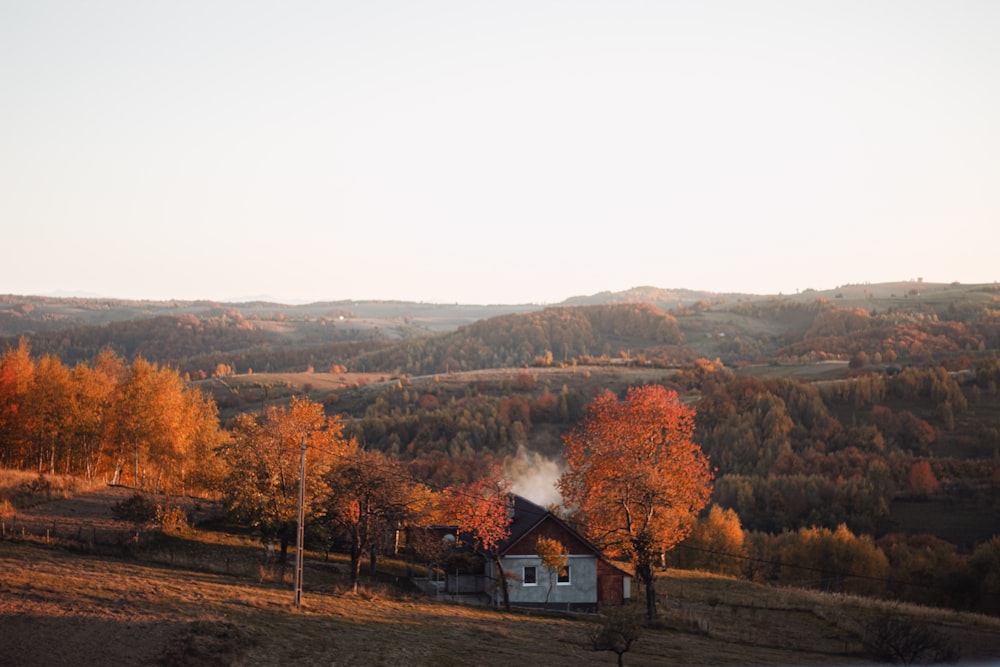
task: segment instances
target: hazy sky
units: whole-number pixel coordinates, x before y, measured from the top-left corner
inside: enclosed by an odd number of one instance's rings
[[[264,294],[280,299],[390,299],[474,303],[557,302],[569,296],[641,286],[772,293],[922,277],[928,281],[993,282],[1000,275],[1000,1],[608,1],[287,1],[0,0],[0,293],[34,294],[73,290],[127,298],[221,299]]]

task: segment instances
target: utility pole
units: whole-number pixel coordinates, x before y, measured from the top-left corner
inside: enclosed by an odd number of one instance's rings
[[[305,478],[306,439],[304,435],[301,440],[300,459],[300,475],[298,507],[296,562],[294,581],[294,607],[301,607],[302,580],[304,560],[304,512]]]

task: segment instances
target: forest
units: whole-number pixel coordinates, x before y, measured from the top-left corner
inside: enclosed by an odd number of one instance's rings
[[[855,288],[785,299],[703,299],[673,305],[633,302],[556,306],[500,315],[436,332],[400,315],[390,336],[383,323],[351,327],[347,308],[293,322],[279,315],[246,317],[236,308],[199,314],[164,315],[9,336],[0,363],[0,466],[47,474],[70,473],[179,492],[216,491],[233,468],[221,453],[256,427],[245,421],[308,399],[341,424],[343,439],[398,466],[432,490],[475,483],[499,466],[510,477],[523,472],[523,451],[562,464],[564,438],[584,417],[588,406],[607,390],[623,397],[630,385],[657,385],[677,393],[694,412],[693,438],[715,470],[711,499],[683,541],[663,556],[663,562],[752,578],[1000,614],[1000,360],[1000,307],[995,286],[913,285]],[[348,377],[347,371],[375,373],[376,381],[347,383],[335,391],[314,389],[313,381],[289,382],[267,371]]]

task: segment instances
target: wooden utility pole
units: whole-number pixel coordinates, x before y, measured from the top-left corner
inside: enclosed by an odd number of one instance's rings
[[[301,440],[300,459],[300,475],[298,507],[296,562],[294,581],[294,606],[301,607],[302,580],[304,561],[304,512],[305,478],[306,439],[304,435]]]

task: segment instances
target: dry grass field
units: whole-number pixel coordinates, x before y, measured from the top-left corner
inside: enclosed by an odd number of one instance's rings
[[[303,607],[293,607],[290,579],[259,566],[261,549],[245,536],[198,529],[166,537],[139,548],[101,556],[72,539],[9,535],[0,544],[0,665],[240,665],[263,664],[338,665],[546,665],[574,667],[615,664],[615,655],[591,651],[586,639],[593,616],[547,613],[504,613],[431,601],[392,577],[404,571],[390,562],[380,581],[369,580],[359,594],[349,593],[337,561],[327,562],[322,554],[307,555]],[[744,665],[869,664],[859,641],[866,623],[883,611],[932,623],[954,642],[966,662],[1000,658],[1000,619],[914,608],[902,608],[869,600],[766,587],[699,573],[667,571],[662,578],[662,618],[655,628],[647,628],[625,658],[625,665]],[[77,534],[88,535],[91,525],[110,523],[110,502],[128,490],[99,488],[21,511],[22,525],[42,526],[77,521]]]
[[[290,586],[146,563],[90,556],[5,541],[0,546],[0,630],[4,665],[155,664],[446,665],[497,665],[525,664],[578,666],[613,664],[613,654],[592,652],[586,645],[587,621],[563,617],[504,613],[428,601],[420,598],[369,590],[358,595],[306,590],[302,609],[293,608]],[[757,646],[717,639],[696,631],[647,630],[626,658],[628,665],[845,664],[859,662],[847,655]]]

